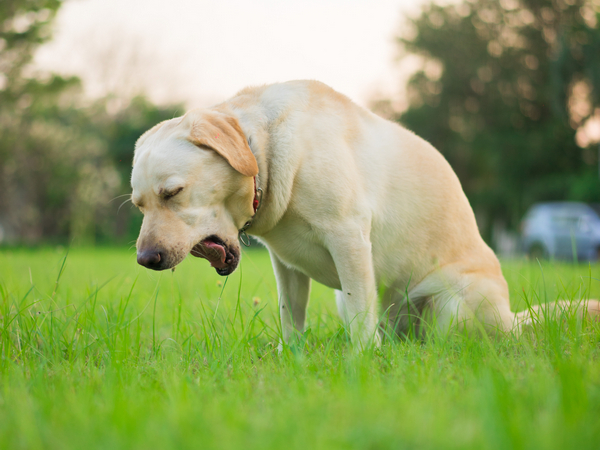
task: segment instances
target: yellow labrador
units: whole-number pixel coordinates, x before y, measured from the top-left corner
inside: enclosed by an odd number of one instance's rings
[[[360,346],[379,342],[378,323],[383,316],[398,333],[404,331],[411,321],[419,327],[424,318],[435,318],[432,325],[444,333],[453,327],[482,326],[490,332],[511,330],[529,317],[527,312],[516,315],[510,311],[508,289],[497,258],[480,236],[471,207],[452,168],[435,148],[409,131],[362,108],[324,84],[314,81],[296,81],[244,89],[233,98],[210,109],[192,110],[183,116],[158,124],[143,135],[136,145],[132,175],[133,201],[145,215],[137,245],[139,263],[153,270],[173,268],[189,254],[207,259],[221,276],[235,271],[240,259],[239,233],[245,231],[259,238],[269,249],[277,281],[283,337],[286,341],[304,328],[311,278],[335,289],[338,309],[349,325],[352,339]],[[597,302],[589,302],[584,308],[595,314],[600,309]]]

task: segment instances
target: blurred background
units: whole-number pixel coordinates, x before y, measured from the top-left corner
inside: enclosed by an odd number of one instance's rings
[[[0,5],[0,245],[129,245],[136,239],[142,216],[127,202],[133,148],[137,137],[157,122],[181,115],[191,107],[207,107],[230,97],[247,85],[307,78],[321,80],[374,112],[409,128],[439,149],[455,170],[474,209],[482,235],[498,252],[516,254],[524,217],[531,206],[543,202],[571,201],[589,204],[600,203],[600,0],[481,0],[432,2],[417,0],[252,0],[169,0],[1,0]]]

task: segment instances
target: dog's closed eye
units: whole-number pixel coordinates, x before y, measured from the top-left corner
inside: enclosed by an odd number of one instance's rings
[[[183,187],[180,187],[173,190],[168,191],[164,191],[162,194],[163,199],[166,200],[173,198],[175,196],[180,193],[183,189]]]

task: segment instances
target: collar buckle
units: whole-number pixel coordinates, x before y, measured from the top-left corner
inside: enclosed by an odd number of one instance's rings
[[[249,247],[250,247],[251,243],[250,239],[245,230],[241,229],[240,231],[239,229],[239,233],[238,237],[240,241],[244,246]]]

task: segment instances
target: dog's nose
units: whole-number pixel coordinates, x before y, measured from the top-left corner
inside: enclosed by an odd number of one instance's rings
[[[144,250],[138,251],[137,258],[137,263],[147,268],[157,270],[160,268],[161,262],[163,259],[161,252],[157,250]]]

